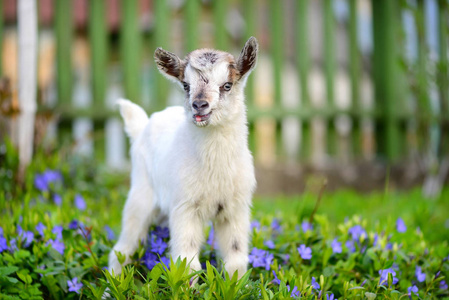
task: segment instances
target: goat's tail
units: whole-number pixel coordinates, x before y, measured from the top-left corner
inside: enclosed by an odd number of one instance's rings
[[[125,131],[131,140],[132,143],[144,128],[148,122],[148,117],[145,111],[139,106],[126,99],[119,99],[116,103],[119,107],[121,116],[124,120],[125,125],[124,127]]]

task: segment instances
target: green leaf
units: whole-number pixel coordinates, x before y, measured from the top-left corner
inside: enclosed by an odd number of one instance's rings
[[[0,277],[2,276],[6,276],[11,274],[17,271],[18,269],[19,271],[19,268],[15,266],[8,266],[6,267],[0,267]]]

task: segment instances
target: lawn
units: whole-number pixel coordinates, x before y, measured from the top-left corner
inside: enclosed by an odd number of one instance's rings
[[[0,196],[0,299],[58,299],[101,298],[107,288],[111,297],[121,299],[286,299],[294,298],[313,299],[352,299],[449,298],[446,278],[449,273],[448,248],[449,226],[449,190],[445,189],[440,199],[428,200],[422,198],[419,189],[408,191],[385,190],[364,195],[351,191],[325,192],[319,197],[320,184],[311,188],[303,195],[271,198],[259,197],[254,198],[251,250],[249,270],[239,281],[235,276],[224,274],[213,236],[213,223],[207,224],[205,231],[207,242],[201,251],[202,271],[190,275],[186,261],[169,261],[167,246],[170,234],[165,228],[151,227],[147,244],[142,244],[134,256],[134,262],[119,276],[112,275],[105,269],[109,252],[119,232],[121,213],[129,184],[127,174],[112,172],[80,158],[39,152],[28,170],[23,187],[14,183],[17,171],[17,156],[11,147],[3,147],[0,156],[0,185],[3,192]],[[189,284],[195,275],[199,278],[197,284]]]

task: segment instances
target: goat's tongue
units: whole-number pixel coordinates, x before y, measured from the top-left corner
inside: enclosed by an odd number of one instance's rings
[[[198,115],[194,118],[196,118],[196,122],[201,122],[201,117],[202,116]]]

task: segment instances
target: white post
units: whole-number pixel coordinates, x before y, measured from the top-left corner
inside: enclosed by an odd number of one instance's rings
[[[37,12],[35,0],[18,0],[18,26],[19,48],[19,62],[18,71],[19,75],[18,86],[19,105],[20,109],[18,135],[18,140],[20,167],[21,174],[23,175],[26,168],[31,160],[33,151],[34,129],[35,115],[37,106],[36,101],[37,71]]]

